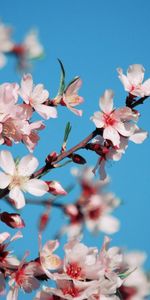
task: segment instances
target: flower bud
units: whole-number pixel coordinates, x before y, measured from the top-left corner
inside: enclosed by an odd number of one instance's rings
[[[39,224],[38,228],[39,226],[39,230],[40,232],[44,230],[46,227],[48,223],[49,219],[49,213],[46,212],[44,213],[40,216]]]
[[[57,195],[66,195],[67,193],[63,188],[59,182],[55,181],[46,181],[47,184],[49,189],[48,192],[49,192],[54,195],[56,196]]]
[[[79,164],[85,164],[86,162],[86,161],[81,155],[77,154],[72,154],[72,156],[71,157],[73,162]]]
[[[23,220],[20,216],[21,215],[14,213],[10,213],[4,212],[0,214],[0,220],[10,227],[13,228],[21,228],[25,227],[25,224]]]
[[[50,153],[47,157],[46,160],[45,159],[46,164],[50,164],[57,159],[58,154],[55,152]]]

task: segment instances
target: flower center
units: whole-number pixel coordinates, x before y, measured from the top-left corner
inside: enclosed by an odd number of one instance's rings
[[[115,118],[114,120],[113,117],[110,115],[104,114],[104,121],[106,126],[113,126],[116,122]]]
[[[72,264],[68,264],[66,270],[67,275],[71,277],[72,278],[76,279],[80,277],[81,275],[81,270],[82,270],[80,266],[76,263],[70,263]]]
[[[22,185],[23,187],[24,183],[25,183],[30,179],[26,176],[20,176],[16,174],[17,175],[12,176],[12,180],[9,186],[10,189],[12,189],[17,186],[21,187]]]
[[[70,287],[62,289],[63,294],[66,295],[71,295],[73,297],[78,297],[79,295],[79,290],[73,286],[73,287],[68,288]]]

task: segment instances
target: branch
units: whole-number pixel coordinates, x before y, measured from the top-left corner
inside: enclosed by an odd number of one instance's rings
[[[139,105],[143,104],[145,101],[145,100],[149,98],[149,96],[146,96],[142,97],[138,100],[137,101],[132,98],[130,98],[130,94],[128,97],[127,95],[126,102],[126,106],[130,107],[132,109]]]
[[[96,127],[96,129],[80,142],[69,150],[64,152],[57,156],[55,160],[50,163],[47,163],[41,168],[31,175],[31,178],[40,178],[46,174],[46,173],[50,172],[50,170],[56,167],[57,167],[57,163],[68,157],[76,151],[85,147],[90,140],[94,138],[94,137],[98,135],[102,135],[103,130],[101,129],[97,129]],[[7,188],[0,190],[0,199],[1,199],[6,196],[9,192],[9,189]]]

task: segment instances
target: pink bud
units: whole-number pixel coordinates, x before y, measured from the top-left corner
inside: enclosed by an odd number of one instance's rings
[[[60,184],[59,182],[55,181],[46,181],[47,185],[48,185],[49,189],[48,191],[54,195],[66,195],[67,193]]]
[[[14,213],[10,213],[4,212],[0,214],[0,220],[10,227],[13,228],[21,228],[25,227],[25,224],[23,220],[20,216],[21,215]]]
[[[39,230],[40,232],[44,230],[46,227],[48,223],[49,219],[49,213],[46,212],[44,213],[40,216],[39,226]]]
[[[46,160],[45,160],[47,164],[50,164],[57,159],[58,154],[55,152],[50,153],[47,157]]]

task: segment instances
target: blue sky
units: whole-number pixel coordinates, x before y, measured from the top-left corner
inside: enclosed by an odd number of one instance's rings
[[[79,0],[73,1],[68,0],[22,1],[17,0],[11,1],[5,0],[1,5],[1,20],[14,27],[14,39],[19,43],[30,28],[38,28],[41,41],[45,49],[45,57],[41,60],[35,62],[32,72],[35,82],[44,84],[50,92],[51,97],[55,96],[59,82],[59,69],[57,58],[61,59],[65,66],[68,81],[77,75],[81,76],[83,83],[80,94],[84,97],[85,101],[82,106],[84,113],[82,118],[75,116],[63,108],[59,110],[59,119],[48,121],[46,130],[41,135],[41,140],[35,151],[35,156],[40,160],[41,166],[48,152],[55,150],[59,151],[66,122],[70,121],[72,125],[72,131],[69,141],[69,148],[87,135],[94,129],[94,125],[89,119],[93,112],[98,110],[98,99],[106,88],[112,88],[115,92],[115,103],[116,107],[123,105],[126,95],[117,77],[116,67],[122,67],[125,71],[130,64],[138,63],[143,64],[146,70],[146,78],[150,78],[150,21],[149,17],[150,5],[148,0],[142,1],[138,0],[126,1]],[[121,219],[121,230],[113,236],[112,244],[121,246],[126,249],[139,249],[150,253],[150,245],[149,241],[150,231],[149,221],[150,213],[150,191],[149,187],[150,175],[149,171],[150,167],[150,142],[148,138],[142,145],[131,144],[121,161],[107,165],[107,170],[112,179],[111,190],[125,202],[117,211],[116,215]],[[28,226],[24,230],[24,240],[16,242],[16,250],[19,246],[19,254],[23,255],[24,251],[30,248],[32,258],[36,255],[37,247],[37,234],[35,230],[38,216],[42,209],[34,206],[28,206],[21,212]],[[21,76],[14,72],[15,61],[10,57],[8,64],[0,73],[0,82],[11,81],[19,81]],[[150,100],[138,108],[141,115],[139,125],[144,129],[150,132]],[[59,180],[65,186],[74,181],[69,172],[70,165],[60,170],[52,173],[46,178]],[[55,210],[50,225],[44,234],[43,241],[53,237],[53,228],[62,224],[61,215]],[[85,241],[90,245],[101,245],[103,236],[93,237],[86,234]],[[13,150],[15,156],[28,154],[24,146],[16,145]],[[96,156],[90,153],[84,153],[90,165],[94,165],[96,161]],[[76,190],[68,196],[67,201],[73,201],[77,195]],[[150,259],[145,266],[150,270]],[[2,210],[7,207],[2,204]],[[32,299],[29,297],[24,297],[24,299]],[[1,225],[2,229],[7,228]]]

